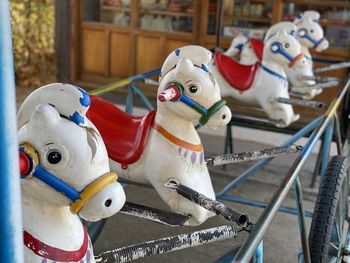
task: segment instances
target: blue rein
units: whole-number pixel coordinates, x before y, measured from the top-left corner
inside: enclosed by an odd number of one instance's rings
[[[314,43],[314,48],[315,48],[325,39],[323,38],[322,38],[318,40],[315,39],[309,34],[307,29],[303,28],[302,28],[300,29],[299,29],[298,33],[299,37],[304,38],[305,38],[311,42],[313,45]]]
[[[204,125],[208,122],[212,115],[219,111],[222,107],[226,105],[226,101],[222,99],[216,102],[208,109],[191,98],[186,95],[185,94],[183,86],[180,83],[176,82],[171,82],[166,86],[170,87],[172,86],[177,89],[179,95],[180,96],[173,101],[180,101],[191,108],[196,111],[203,116],[199,119],[199,124]]]
[[[28,159],[30,164],[29,169],[25,174],[21,174],[21,178],[24,179],[28,177],[33,176],[37,178],[59,192],[64,194],[68,198],[74,202],[80,198],[80,193],[62,180],[58,178],[45,169],[39,164],[39,160],[38,157],[35,161],[35,155],[37,155],[36,151],[32,147],[24,146],[24,145],[19,147],[19,151],[24,153]]]
[[[280,74],[265,66],[261,63],[260,64],[261,68],[270,74],[277,77],[282,80],[287,81],[289,80],[284,76]]]
[[[279,42],[274,42],[271,46],[271,51],[275,54],[280,54],[286,58],[291,62],[295,61],[294,60],[294,57],[289,54],[289,53],[284,50],[281,43]]]
[[[188,106],[192,108],[195,108],[196,111],[203,115],[207,115],[208,111],[205,107],[195,101],[191,98],[185,95],[181,94],[179,98],[179,100]]]
[[[55,176],[43,168],[39,165],[37,165],[35,169],[33,174],[34,176],[42,181],[47,184],[54,189],[62,193],[71,200],[74,201],[78,200],[80,197],[80,193],[60,179]]]

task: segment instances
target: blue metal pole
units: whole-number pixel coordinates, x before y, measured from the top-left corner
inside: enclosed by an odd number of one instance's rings
[[[219,198],[228,192],[232,190],[255,174],[259,169],[266,165],[269,161],[273,159],[274,158],[267,158],[269,159],[265,159],[261,160],[251,167],[241,175],[232,181],[227,185],[219,192],[216,193],[216,197]],[[289,145],[294,143],[311,131],[317,127],[324,117],[322,116],[317,118],[312,121],[307,125],[301,129],[284,143],[283,144],[282,146]]]
[[[133,114],[133,107],[134,109],[133,102],[133,90],[131,85],[129,83],[128,90],[126,101],[125,112],[127,112],[129,114]]]
[[[221,198],[219,199],[224,200],[239,203],[251,206],[259,207],[260,208],[264,208],[268,206],[268,203],[262,201],[252,200],[239,196],[226,194],[219,197]],[[281,206],[278,211],[281,212],[293,215],[298,215],[298,209],[291,207]],[[304,211],[304,215],[311,218],[313,214],[312,212],[308,211]]]
[[[303,202],[302,188],[299,177],[296,177],[294,184],[295,184],[294,188],[295,194],[295,198],[298,211],[298,218],[300,235],[303,252],[304,261],[307,262],[311,262],[309,245],[307,237],[307,233],[305,219],[305,215],[304,211]]]
[[[263,241],[262,239],[255,253],[254,259],[255,263],[263,263]]]
[[[142,101],[142,102],[146,108],[150,111],[155,109],[155,108],[150,101],[140,89],[136,86],[135,82],[133,82],[131,83],[132,91],[136,94],[137,94]]]
[[[0,151],[0,209],[1,213],[0,220],[0,262],[10,262],[23,263],[23,235],[21,211],[20,186],[20,182],[18,158],[18,152],[15,91],[13,56],[10,9],[8,0],[1,0],[0,3],[0,140],[1,144]]]
[[[322,152],[321,166],[320,175],[321,179],[323,177],[326,171],[329,158],[330,151],[332,140],[334,123],[333,118],[332,119],[328,125],[325,132],[324,142],[324,147],[322,147],[323,151]]]

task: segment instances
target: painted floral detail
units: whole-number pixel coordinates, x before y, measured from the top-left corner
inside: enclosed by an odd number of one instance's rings
[[[200,156],[199,160],[200,158],[200,164],[201,166],[204,162],[204,153],[205,152],[201,151]]]
[[[191,157],[191,162],[193,166],[196,161],[197,156],[196,152],[192,152]]]
[[[183,155],[184,157],[185,158],[186,158],[188,154],[188,150],[186,149]]]

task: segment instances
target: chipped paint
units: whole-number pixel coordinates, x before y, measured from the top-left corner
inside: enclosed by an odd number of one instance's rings
[[[234,154],[227,154],[215,156],[207,159],[207,163],[214,166],[241,162],[250,161],[268,158],[280,156],[288,154],[296,153],[302,149],[302,146],[298,145],[286,145],[288,146],[283,146],[279,147],[260,150],[249,152],[240,153]]]
[[[249,220],[248,216],[240,213],[236,211],[224,204],[218,201],[209,198],[204,195],[199,193],[192,189],[186,186],[179,184],[169,182],[165,186],[176,190],[178,194],[206,209],[228,220],[236,223],[241,226],[245,226],[249,224]]]
[[[154,255],[163,254],[169,252],[197,246],[214,242],[234,238],[237,236],[237,231],[233,226],[226,225],[197,231],[192,233],[182,234],[175,236],[167,237],[133,245],[104,252],[95,257],[96,262],[103,262],[110,263],[108,262],[122,263]]]

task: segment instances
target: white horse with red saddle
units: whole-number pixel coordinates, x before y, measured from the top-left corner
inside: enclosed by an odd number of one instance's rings
[[[199,46],[185,46],[174,51],[167,58],[162,67],[158,92],[157,111],[151,111],[145,116],[132,116],[122,111],[112,104],[100,98],[92,96],[92,102],[88,116],[100,131],[106,145],[110,160],[111,169],[129,181],[148,184],[152,185],[166,204],[170,207],[173,212],[191,216],[186,225],[199,225],[214,214],[177,194],[177,192],[164,186],[170,181],[178,182],[191,188],[215,200],[215,195],[208,170],[206,165],[202,143],[192,122],[197,120],[202,125],[214,128],[224,126],[231,120],[231,113],[229,109],[221,98],[218,84],[207,68],[212,56],[211,52]]]
[[[88,221],[94,221],[111,216],[121,209],[125,201],[125,196],[123,188],[117,181],[117,175],[109,170],[107,152],[101,136],[95,127],[85,115],[90,105],[90,98],[84,90],[68,84],[55,83],[41,88],[35,91],[24,101],[18,113],[18,130],[21,179],[24,247],[24,259],[28,263],[79,262],[95,262],[92,245],[89,237],[78,216]]]
[[[283,29],[296,36],[302,47],[302,52],[306,59],[306,63],[303,67],[295,68],[297,67],[290,68],[286,67],[285,69],[288,79],[292,85],[291,91],[301,94],[304,99],[310,99],[322,92],[322,89],[313,89],[305,90],[305,84],[310,86],[316,84],[314,80],[303,79],[303,76],[312,77],[314,76],[313,69],[313,61],[309,49],[312,48],[317,52],[321,52],[329,47],[329,43],[324,37],[324,32],[318,21],[319,21],[320,15],[317,11],[306,11],[302,13],[295,19],[293,24],[290,22],[281,22],[274,25],[268,30],[265,36],[264,42],[256,39],[248,39],[243,36],[239,36],[233,39],[230,48],[224,53],[229,56],[234,56],[240,53],[240,63],[247,65],[251,65],[262,60],[264,43],[274,34],[279,30]]]
[[[269,39],[264,46],[263,51],[264,55],[261,62],[257,62],[252,65],[243,65],[227,55],[217,52],[214,59],[210,64],[209,68],[214,74],[220,86],[222,96],[231,96],[241,101],[258,105],[263,108],[268,117],[279,127],[285,127],[298,120],[300,116],[295,114],[291,105],[283,104],[277,101],[278,97],[289,98],[288,89],[288,83],[284,67],[301,67],[306,63],[305,59],[301,53],[301,46],[294,36],[283,30],[280,30]]]

